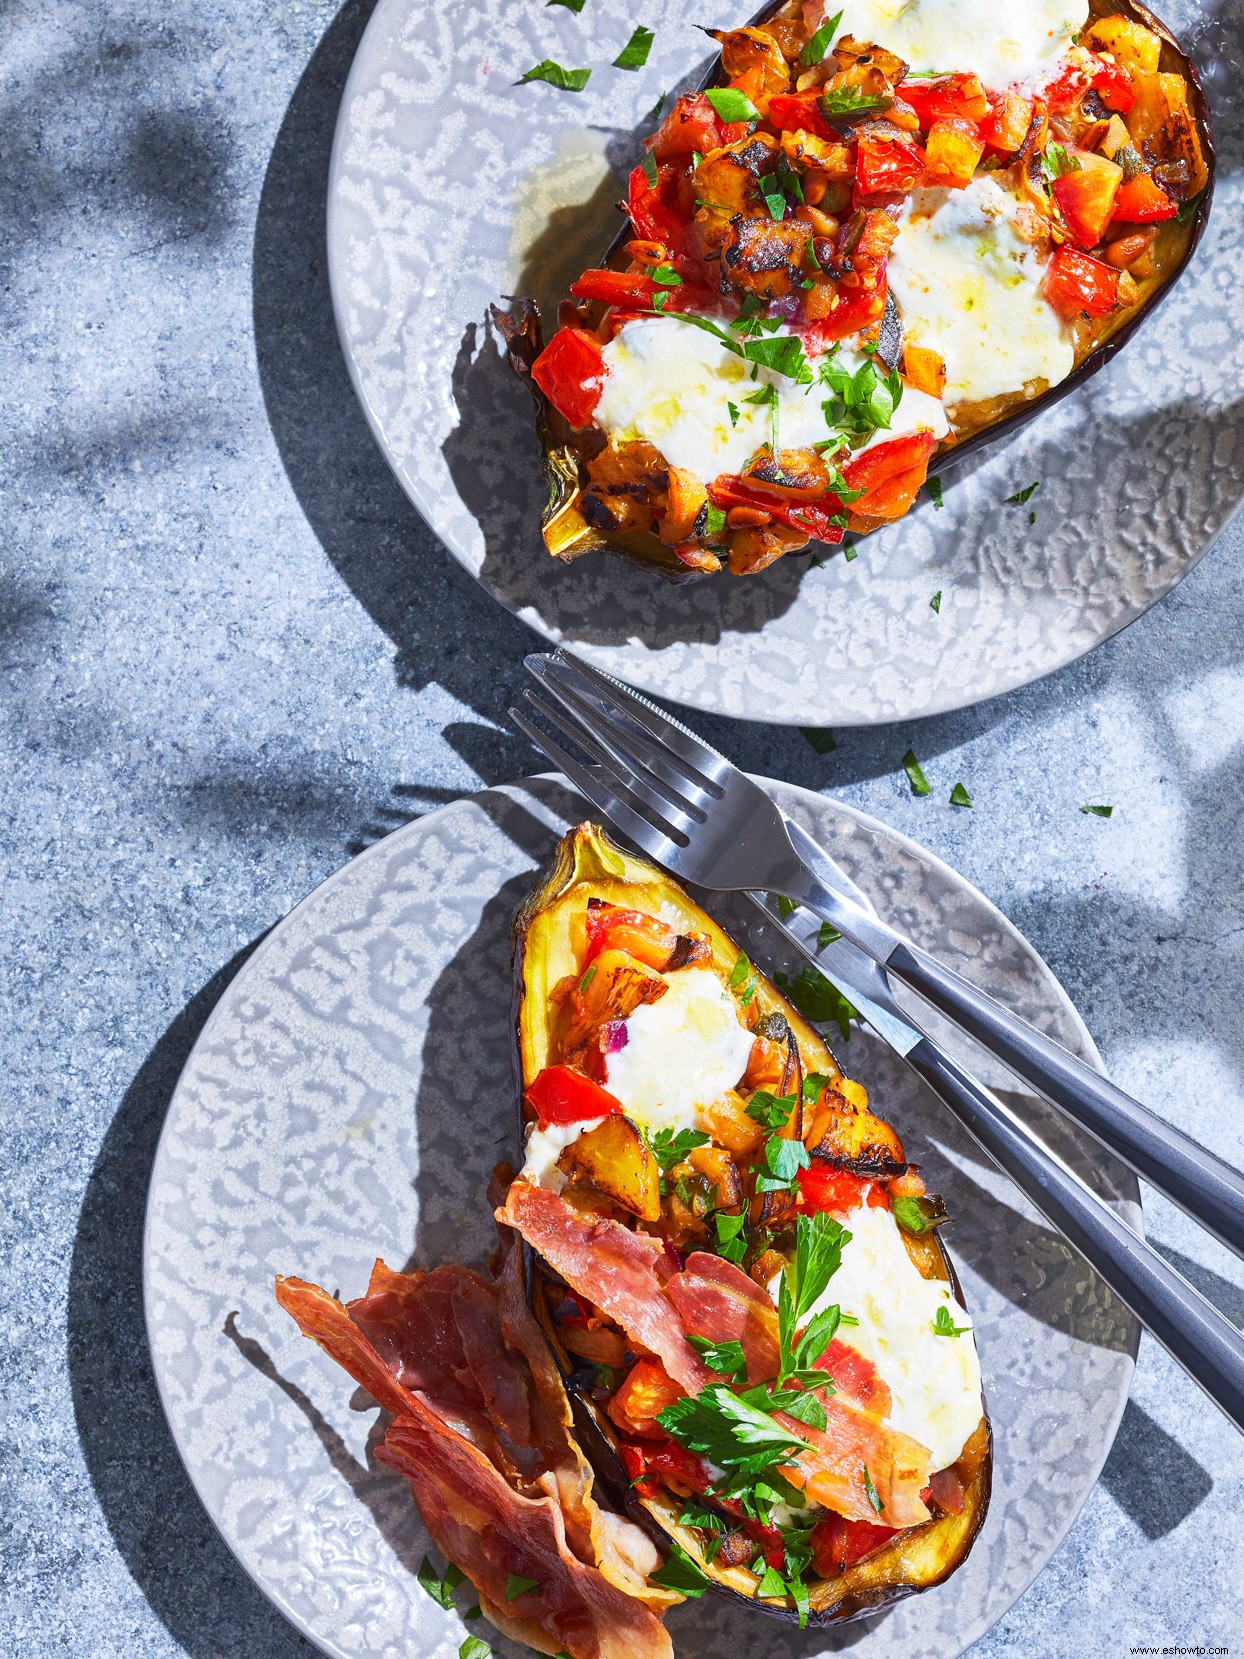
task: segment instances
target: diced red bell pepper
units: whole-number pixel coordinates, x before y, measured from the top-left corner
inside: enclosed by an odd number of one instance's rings
[[[658,971],[664,970],[677,941],[675,928],[657,918],[639,911],[606,904],[596,906],[590,905],[585,916],[588,944],[585,966],[606,949],[619,949]]]
[[[652,144],[652,151],[659,162],[697,152],[704,155],[726,142],[721,135],[721,123],[709,99],[702,93],[681,96],[659,127]]]
[[[988,149],[1002,156],[1014,155],[1020,148],[1028,132],[1032,116],[1032,104],[1017,93],[1007,91],[1000,94],[990,102],[988,113],[980,124],[980,133]]]
[[[926,151],[926,164],[930,183],[953,188],[964,188],[971,182],[984,151],[984,141],[975,122],[965,117],[953,116],[940,116],[935,118],[929,130]]]
[[[608,1403],[607,1410],[612,1420],[625,1434],[647,1438],[667,1439],[666,1433],[656,1421],[658,1414],[685,1396],[684,1392],[668,1375],[657,1360],[641,1359],[634,1365]]]
[[[710,497],[718,507],[744,506],[760,509],[768,513],[773,520],[831,545],[841,543],[845,532],[845,525],[833,521],[843,518],[842,508],[836,496],[828,496],[821,501],[798,501],[768,493],[753,483],[731,475],[722,475],[709,488]]]
[[[979,122],[985,118],[989,109],[988,99],[979,77],[974,74],[958,73],[938,77],[906,79],[897,88],[897,96],[910,105],[918,117],[921,129],[927,132],[936,118],[952,116]]]
[[[815,1569],[820,1577],[833,1577],[875,1552],[896,1536],[898,1530],[862,1521],[850,1521],[840,1516],[830,1515],[813,1529],[810,1541]]]
[[[634,1488],[642,1497],[656,1497],[658,1487],[664,1480],[672,1480],[689,1490],[702,1493],[708,1489],[710,1476],[707,1469],[699,1458],[669,1438],[659,1443],[638,1444],[620,1440],[618,1448],[620,1458]]]
[[[1064,244],[1057,249],[1047,269],[1042,291],[1049,304],[1068,322],[1085,312],[1092,317],[1106,315],[1118,306],[1119,272],[1108,265]]]
[[[767,121],[779,131],[803,130],[825,139],[834,139],[837,135],[821,111],[818,92],[808,92],[796,94],[775,94],[770,98],[767,111]]]
[[[856,207],[874,205],[883,200],[900,197],[915,189],[924,182],[926,175],[926,152],[918,145],[901,140],[888,142],[865,133],[860,137],[857,148],[854,201]]]
[[[601,302],[610,306],[620,305],[643,309],[650,308],[658,288],[652,278],[640,272],[626,272],[603,269],[592,269],[583,273],[570,287],[570,294],[577,298]]]
[[[815,1212],[823,1211],[845,1213],[858,1208],[863,1204],[868,1183],[859,1177],[816,1159],[810,1166],[799,1171],[797,1176],[799,1191],[798,1207],[806,1211]]]
[[[575,328],[563,328],[558,331],[532,366],[532,377],[548,399],[573,428],[582,428],[588,425],[601,395],[606,374],[601,341],[588,331]]]
[[[554,1065],[541,1071],[526,1092],[526,1098],[535,1111],[542,1128],[552,1124],[565,1124],[605,1117],[622,1112],[621,1103],[611,1094],[591,1079],[565,1065]]]
[[[1131,110],[1136,101],[1136,91],[1130,75],[1120,64],[1103,62],[1100,68],[1093,76],[1092,85],[1107,108],[1122,114]]]
[[[1148,173],[1138,173],[1135,177],[1122,183],[1113,201],[1113,220],[1125,223],[1157,223],[1173,217],[1178,213],[1178,205]]]
[[[1117,193],[1123,177],[1122,169],[1114,163],[1090,152],[1074,152],[1081,164],[1078,170],[1053,180],[1051,190],[1067,228],[1076,242],[1083,248],[1092,248],[1100,242],[1114,212]]]
[[[898,435],[865,450],[853,458],[843,470],[843,477],[849,488],[870,491],[882,482],[927,460],[936,444],[932,431],[918,430]]]

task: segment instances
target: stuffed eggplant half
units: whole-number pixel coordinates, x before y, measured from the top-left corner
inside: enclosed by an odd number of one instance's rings
[[[786,553],[893,522],[911,509],[932,462],[1028,418],[1106,360],[1186,263],[1208,212],[1213,162],[1208,112],[1193,66],[1164,27],[1134,0],[843,0],[790,0],[754,26],[712,32],[722,48],[715,86],[675,101],[628,181],[628,228],[604,262],[572,284],[549,340],[530,300],[498,316],[512,363],[534,393],[551,491],[542,529],[550,553],[568,561],[593,548],[614,549],[679,579],[720,571],[755,574]]]
[[[497,1215],[531,1246],[530,1301],[566,1377],[581,1444],[603,1482],[671,1557],[656,1581],[695,1594],[709,1584],[801,1623],[839,1621],[942,1581],[965,1557],[987,1509],[991,1443],[972,1329],[937,1232],[946,1212],[925,1190],[895,1131],[870,1111],[864,1087],[845,1077],[825,1041],[704,912],[664,874],[585,823],[572,831],[516,922],[516,1027],[526,1158]]]

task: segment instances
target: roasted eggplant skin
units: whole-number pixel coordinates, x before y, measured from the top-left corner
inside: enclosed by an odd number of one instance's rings
[[[739,947],[669,876],[640,855],[623,851],[598,827],[589,823],[576,826],[562,839],[551,863],[516,916],[513,928],[513,1009],[514,1065],[520,1140],[528,1125],[525,1091],[550,1061],[552,1044],[549,992],[566,974],[576,972],[576,933],[590,898],[661,915],[683,932],[706,935],[711,945],[713,967],[727,977],[739,958]],[[700,1563],[717,1592],[793,1624],[798,1619],[794,1605],[755,1598],[752,1574],[704,1560],[700,1535],[676,1521],[682,1502],[665,1490],[648,1499],[635,1491],[621,1462],[614,1425],[593,1395],[597,1368],[572,1354],[560,1339],[552,1310],[561,1294],[559,1282],[534,1251],[526,1249],[529,1300],[565,1379],[581,1447],[591,1462],[606,1496],[667,1551],[672,1539]],[[810,1580],[810,1625],[838,1624],[867,1615],[946,1580],[966,1558],[985,1518],[991,1493],[992,1447],[986,1408],[983,1424],[989,1444],[966,1488],[962,1513],[938,1516],[830,1579]],[[787,1020],[804,1073],[819,1072],[835,1084],[845,1077],[828,1044],[759,971],[755,995],[760,1017],[776,1014]],[[913,1243],[923,1275],[948,1281],[959,1304],[966,1307],[959,1282],[935,1226]],[[936,1221],[947,1219],[939,1199],[929,1206]]]
[[[545,346],[540,310],[530,298],[511,298],[508,312],[494,306],[492,314],[514,373],[526,383],[534,400],[548,494],[541,522],[545,543],[551,555],[567,563],[590,551],[607,550],[657,572],[673,584],[697,580],[708,572],[686,566],[653,532],[603,531],[585,523],[575,504],[585,477],[584,464],[601,440],[599,434],[574,430],[552,407],[531,377],[531,368]],[[1189,220],[1183,215],[1162,230],[1171,236],[1187,234],[1186,243],[1147,294],[1122,314],[1116,326],[1108,326],[1070,375],[1032,399],[1007,410],[961,441],[943,441],[930,462],[942,473],[1026,424],[1084,384],[1118,354],[1144,324],[1190,263],[1203,235],[1213,199],[1216,165],[1211,113],[1195,63],[1164,23],[1138,0],[1089,0],[1090,19],[1121,14],[1156,34],[1162,42],[1159,71],[1179,73],[1189,86],[1197,131],[1208,177]],[[773,0],[749,19],[749,27],[801,10],[800,0]],[[624,247],[632,232],[625,223],[609,246],[602,263],[618,268],[626,266]],[[702,90],[728,81],[719,59],[700,85]],[[884,349],[884,328],[880,354],[890,363],[894,360]],[[886,322],[894,322],[891,301]]]

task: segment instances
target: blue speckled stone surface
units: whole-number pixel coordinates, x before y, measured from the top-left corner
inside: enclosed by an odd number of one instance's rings
[[[250,1586],[204,1517],[173,1453],[147,1363],[138,1273],[146,1176],[169,1090],[211,1004],[252,942],[353,850],[435,803],[538,766],[504,721],[531,637],[440,551],[391,480],[354,403],[333,335],[322,253],[323,192],[336,102],[367,9],[288,3],[203,7],[15,3],[0,21],[4,446],[0,621],[4,907],[0,913],[4,1097],[0,1134],[0,1652],[113,1659],[293,1655],[301,1643]],[[1118,1079],[1244,1163],[1244,912],[1239,815],[1244,785],[1244,526],[1239,523],[1160,608],[1070,671],[983,708],[910,726],[848,734],[822,759],[795,730],[700,722],[741,763],[847,799],[924,841],[975,881],[1023,927],[1068,986]],[[1147,1340],[1127,1415],[1101,1484],[1048,1570],[976,1655],[1123,1656],[1131,1645],[1244,1643],[1244,1444]],[[1244,1319],[1244,1270],[1147,1194],[1152,1237],[1236,1321]],[[915,800],[898,763],[910,743],[926,766],[934,794]],[[946,797],[962,779],[976,807],[953,810]],[[1113,803],[1111,821],[1080,815],[1086,801]]]

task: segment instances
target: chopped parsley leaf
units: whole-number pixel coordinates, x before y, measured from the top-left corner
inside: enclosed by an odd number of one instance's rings
[[[841,22],[843,13],[839,11],[836,15],[824,22],[815,32],[801,50],[800,63],[805,68],[813,66],[823,61]]]
[[[818,755],[825,755],[836,750],[837,745],[832,732],[827,729],[807,728],[800,727],[800,731],[807,741]]]
[[[654,32],[646,27],[639,24],[634,30],[627,44],[619,55],[613,62],[614,67],[626,70],[638,70],[646,65],[654,38]]]
[[[459,1659],[491,1659],[492,1653],[491,1647],[480,1638],[468,1635],[459,1647]]]
[[[875,1511],[880,1515],[883,1507],[877,1493],[866,1464],[863,1468],[863,1476],[866,1493],[871,1504]]]
[[[705,1133],[689,1129],[683,1129],[675,1132],[668,1127],[655,1132],[649,1139],[649,1145],[662,1171],[666,1172],[685,1159],[690,1151],[709,1143],[710,1137]]]
[[[934,475],[927,478],[924,486],[935,506],[938,510],[944,506],[943,485],[939,476]]]
[[[1004,504],[1026,504],[1041,485],[1039,479],[1004,500]]]
[[[507,1579],[504,1595],[507,1602],[511,1602],[526,1594],[530,1591],[539,1588],[539,1581],[514,1574],[510,1574]]]
[[[841,932],[828,922],[823,920],[818,930],[818,947],[824,948],[842,938]]]
[[[677,1591],[690,1598],[699,1598],[710,1585],[710,1581],[699,1565],[677,1542],[671,1540],[669,1557],[661,1568],[648,1575],[649,1582]]]
[[[940,614],[942,595],[942,590],[938,590],[930,601],[930,607],[936,614]]]
[[[457,1586],[462,1583],[465,1575],[451,1561],[447,1566],[444,1578],[438,1576],[429,1558],[425,1555],[417,1572],[417,1582],[444,1608],[451,1609],[453,1593]]]
[[[577,14],[582,12],[587,0],[546,0],[547,5],[558,5],[563,6]]]
[[[688,1340],[711,1371],[733,1379],[746,1378],[747,1361],[741,1344],[738,1340],[715,1344],[705,1337],[689,1335]]]
[[[520,76],[520,82],[543,81],[561,90],[579,92],[586,86],[591,74],[590,68],[574,69],[567,69],[550,59],[544,59]]]
[[[654,282],[661,286],[672,287],[683,285],[683,278],[670,264],[660,264],[650,270],[649,274]]]
[[[740,412],[737,406],[731,401],[727,401],[727,410],[731,423],[731,427],[737,427]]]
[[[855,116],[882,110],[889,107],[894,100],[881,96],[870,96],[864,93],[858,85],[848,84],[824,93],[819,100],[820,110],[830,120],[847,116]]]
[[[759,113],[751,99],[741,90],[731,87],[709,88],[704,94],[721,120],[730,123],[759,119]]]
[[[777,895],[776,900],[780,918],[784,919],[798,909],[798,904],[788,897]]]
[[[796,1103],[795,1096],[776,1096],[767,1090],[757,1089],[747,1103],[745,1110],[748,1116],[765,1128],[772,1130],[784,1128],[789,1121]]]
[[[944,1303],[938,1307],[931,1327],[936,1335],[947,1337],[957,1337],[968,1332],[973,1328],[969,1325],[959,1327],[955,1325],[948,1305]]]
[[[717,1241],[717,1253],[726,1259],[736,1263],[741,1262],[746,1254],[747,1242],[743,1235],[744,1219],[743,1215],[731,1215],[720,1211],[715,1214],[714,1219]]]
[[[931,787],[922,769],[913,749],[909,748],[903,757],[902,764],[909,780],[913,794],[917,796],[927,796],[931,791]]]
[[[656,121],[661,115],[668,97],[667,93],[663,92],[658,99],[656,103],[648,113],[646,119],[650,121]]]
[[[1086,804],[1079,807],[1082,814],[1091,815],[1103,818],[1110,818],[1113,813],[1113,805]]]
[[[658,180],[658,165],[654,154],[650,151],[645,153],[642,166],[646,179],[650,187],[655,190]]]
[[[837,1022],[844,1042],[850,1038],[850,1020],[858,1017],[858,1012],[845,996],[816,969],[808,964],[787,988],[791,1000],[804,1016],[815,1023]]]
[[[950,797],[951,804],[961,807],[972,808],[973,802],[966,788],[962,782],[957,782],[953,788]]]

